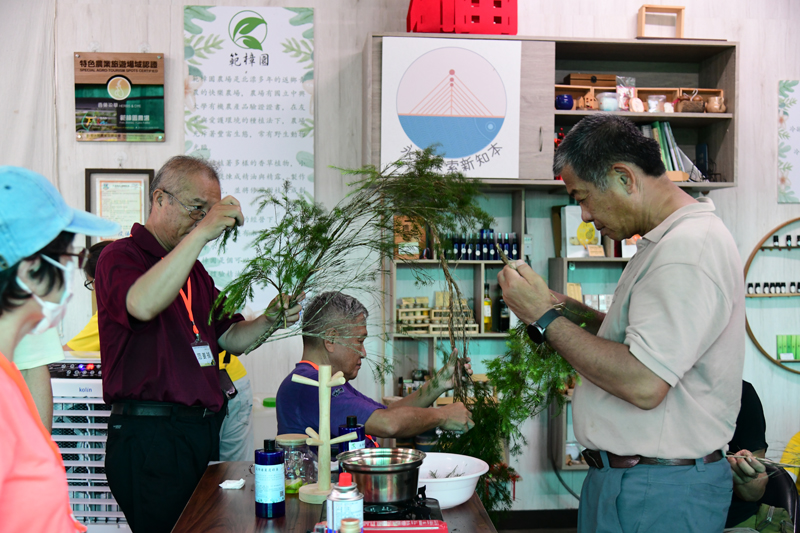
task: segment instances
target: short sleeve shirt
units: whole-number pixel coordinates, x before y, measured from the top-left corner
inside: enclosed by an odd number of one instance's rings
[[[625,268],[615,291],[613,302],[598,332],[599,337],[627,345],[631,354],[671,387],[660,405],[651,410],[643,410],[610,394],[584,378],[576,389],[573,402],[576,438],[586,447],[622,455],[638,455],[670,459],[694,459],[722,449],[732,437],[739,408],[745,345],[744,287],[740,256],[732,236],[719,218],[713,214],[714,207],[710,199],[703,199],[677,210],[637,242],[637,251]]]
[[[130,237],[118,240],[105,248],[98,261],[95,280],[98,308],[98,321],[102,363],[104,400],[108,403],[125,400],[168,402],[192,406],[206,407],[216,412],[223,406],[222,398],[217,365],[201,367],[191,346],[195,340],[185,303],[180,295],[153,320],[146,322],[139,321],[127,312],[126,300],[128,292],[135,282],[167,254],[152,234],[143,225],[135,224]],[[210,276],[199,261],[195,261],[190,273],[193,315],[202,340],[208,343],[212,354],[219,354],[218,339],[235,323],[244,319],[241,315],[222,318],[215,313],[209,324],[209,317],[214,303],[219,293]],[[184,284],[183,291],[188,294],[188,287]]]
[[[63,463],[54,452],[52,441],[48,441],[39,418],[33,415],[25,397],[29,392],[20,388],[25,384],[13,364],[0,353],[0,388],[3,392],[0,401],[0,496],[0,528],[3,532],[16,533],[31,532],[74,533],[76,529],[69,514],[68,487]]]
[[[60,361],[64,359],[64,354],[62,345],[56,328],[51,328],[40,334],[36,335],[29,334],[23,337],[17,346],[14,353],[14,362],[19,370],[26,370],[46,365]]]
[[[302,362],[297,364],[295,369],[285,378],[280,386],[276,399],[276,404],[278,423],[278,434],[296,433],[305,434],[306,428],[310,427],[318,431],[319,425],[319,397],[317,388],[292,381],[292,376],[296,374],[318,381],[318,370],[308,363]],[[330,424],[332,436],[338,436],[338,427],[346,424],[346,416],[356,416],[359,424],[364,424],[374,411],[387,408],[382,404],[377,402],[360,393],[349,382],[331,389]]]

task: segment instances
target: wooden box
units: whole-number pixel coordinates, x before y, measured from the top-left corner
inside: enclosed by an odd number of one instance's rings
[[[568,85],[574,85],[596,87],[616,87],[616,75],[610,74],[598,74],[576,73],[570,73],[565,78],[564,83]]]

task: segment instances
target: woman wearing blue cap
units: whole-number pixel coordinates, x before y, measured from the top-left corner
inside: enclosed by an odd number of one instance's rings
[[[65,470],[58,448],[41,422],[31,395],[19,371],[13,363],[13,355],[18,342],[28,333],[39,334],[58,324],[63,317],[72,293],[72,276],[76,267],[80,267],[86,252],[74,253],[72,242],[76,233],[95,236],[110,235],[120,230],[117,224],[69,207],[52,184],[40,175],[25,169],[6,166],[0,168],[0,306],[0,431],[2,438],[0,458],[0,514],[3,532],[41,531],[58,532],[86,531],[85,527],[73,519],[69,502]]]

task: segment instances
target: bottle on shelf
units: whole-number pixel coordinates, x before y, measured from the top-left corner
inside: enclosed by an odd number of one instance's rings
[[[761,294],[762,292],[761,287],[761,283],[757,283],[755,284],[754,293],[757,294]]]
[[[509,235],[510,234],[506,233],[505,232],[502,246],[505,256],[508,257],[510,256]]]
[[[781,282],[780,285],[780,293],[782,294],[786,294],[787,292],[787,287],[785,282]]]
[[[753,283],[748,283],[747,288],[747,294],[753,294],[754,292],[754,290]]]
[[[508,307],[505,303],[502,297],[499,300],[499,319],[498,330],[501,332],[507,332],[510,327],[510,311]]]
[[[488,231],[489,235],[488,240],[489,255],[488,256],[489,260],[494,260],[498,259],[497,254],[495,243],[495,237],[494,230],[490,229]]]
[[[796,286],[795,282],[790,282],[789,287],[789,293],[793,293],[792,294],[796,293]]]
[[[483,327],[484,334],[492,331],[492,302],[489,291],[490,284],[488,282],[484,284],[483,318],[484,329]]]
[[[484,259],[482,252],[483,246],[481,231],[476,234],[476,239],[474,245],[474,258],[476,261],[480,261]]]
[[[778,247],[780,246],[779,237],[780,236],[774,235],[772,241],[772,246],[774,247]]]
[[[517,238],[516,233],[511,233],[511,253],[510,258],[512,261],[516,261],[519,257],[518,250]]]
[[[466,260],[467,258],[467,252],[466,243],[467,241],[466,234],[462,234],[461,236],[460,245],[460,253],[458,259],[461,260]]]
[[[489,252],[488,233],[490,232],[487,230],[481,230],[482,255],[482,260],[490,260]]]
[[[786,247],[791,247],[792,245],[792,238],[790,234],[787,234],[785,238],[785,243]]]
[[[473,235],[470,233],[467,238],[466,260],[471,261],[475,259],[473,244]]]

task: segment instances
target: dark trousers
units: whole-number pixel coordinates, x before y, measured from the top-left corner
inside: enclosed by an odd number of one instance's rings
[[[219,415],[206,417],[146,416],[110,415],[105,466],[111,492],[121,508],[133,532],[169,533],[173,528],[205,471],[208,463],[219,459],[219,431],[225,410],[224,406]]]

